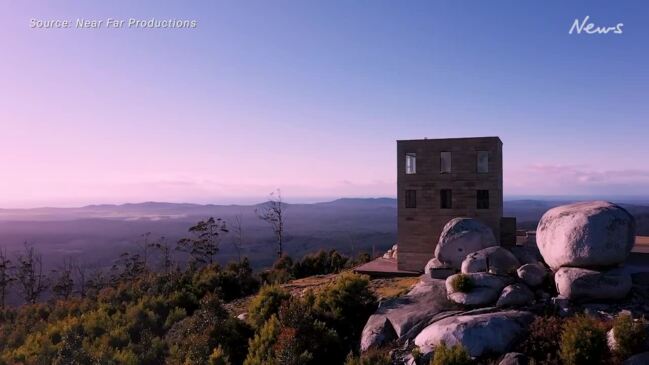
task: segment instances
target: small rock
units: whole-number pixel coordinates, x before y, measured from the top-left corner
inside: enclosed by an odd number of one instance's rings
[[[541,263],[543,259],[537,246],[536,245],[532,246],[516,246],[508,247],[509,251],[517,258],[521,265],[533,263]]]
[[[604,272],[579,268],[574,268],[562,267],[555,274],[555,281],[557,289],[561,297],[575,301],[582,301],[606,299],[622,299],[628,294],[632,286],[631,279],[629,274],[620,269],[616,269]]]
[[[238,315],[237,318],[238,319],[242,321],[246,321],[248,317],[248,314],[246,313],[242,313]]]
[[[529,358],[525,355],[521,353],[511,352],[505,355],[498,365],[528,365],[529,363]]]
[[[607,344],[610,350],[612,351],[616,351],[618,348],[618,344],[616,340],[615,341],[614,328],[613,328],[607,332]]]
[[[504,288],[496,304],[497,307],[506,307],[521,306],[529,304],[534,300],[534,295],[530,289],[523,284],[513,284]]]
[[[476,219],[470,218],[454,218],[447,223],[444,227],[435,250],[435,257],[445,264],[456,269],[460,269],[463,260],[469,254],[487,247],[496,246],[497,242],[492,230],[488,226]]]
[[[457,272],[457,270],[451,267],[444,264],[436,258],[432,258],[425,266],[424,273],[430,275],[431,278],[436,279],[445,279]]]
[[[558,297],[552,297],[551,300],[552,305],[556,307],[558,312],[561,317],[566,317],[572,315],[573,311],[572,305],[571,304],[569,300],[564,298]]]
[[[495,303],[503,288],[511,282],[510,278],[484,273],[472,273],[468,274],[457,274],[449,277],[446,281],[446,288],[449,300],[459,304],[471,306],[485,306]],[[460,275],[468,277],[472,284],[472,288],[467,292],[458,292],[453,286],[453,281]]]
[[[493,246],[469,254],[463,261],[461,267],[461,271],[464,273],[470,273],[485,272],[498,275],[508,275],[513,273],[520,265],[519,261],[511,252],[504,248],[499,246]]]
[[[545,279],[548,273],[548,271],[542,264],[538,263],[532,263],[528,264],[521,265],[517,270],[517,274],[520,279],[529,286],[534,287],[541,285]]]

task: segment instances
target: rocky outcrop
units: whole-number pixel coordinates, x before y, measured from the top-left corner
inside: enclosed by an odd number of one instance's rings
[[[504,287],[511,283],[511,279],[501,276],[485,273],[471,273],[469,274],[457,274],[449,277],[446,281],[446,291],[450,300],[458,304],[470,306],[487,306],[495,303]],[[469,280],[470,284],[470,290],[462,291],[455,287],[454,281],[461,276]]]
[[[531,287],[535,287],[541,285],[545,279],[548,274],[548,270],[540,263],[530,263],[520,266],[517,270],[517,276],[526,284]]]
[[[485,272],[498,275],[508,275],[514,273],[520,265],[519,261],[511,252],[504,248],[499,246],[493,246],[468,254],[461,264],[461,271],[464,273],[472,273]]]
[[[496,239],[492,231],[488,226],[476,219],[470,218],[454,218],[445,225],[441,234],[435,252],[435,257],[441,262],[455,269],[460,269],[462,262],[467,255],[481,249],[497,245]]]
[[[501,293],[497,301],[496,306],[499,307],[511,307],[522,306],[530,304],[534,299],[534,294],[528,287],[523,284],[513,284],[504,288]]]
[[[633,216],[624,209],[610,202],[594,201],[561,206],[551,209],[542,216],[537,228],[537,238],[538,246],[545,262],[553,269],[557,269],[561,267],[601,267],[615,265],[623,263],[632,249],[635,239],[635,222]]]
[[[604,272],[580,268],[575,268],[563,267],[556,271],[555,276],[555,283],[560,297],[574,301],[582,301],[608,299],[621,299],[627,296],[632,286],[631,276],[627,273],[620,269],[616,269]]]
[[[361,341],[361,350],[365,351],[371,347],[378,347],[397,338],[402,338],[412,332],[416,332],[424,326],[439,313],[455,309],[454,305],[447,299],[444,281],[432,279],[426,275],[422,275],[420,282],[405,295],[401,297],[382,302],[376,312],[370,318],[363,329]]]
[[[425,328],[415,339],[415,343],[424,354],[430,353],[436,347],[443,343],[448,346],[463,345],[472,357],[477,357],[487,353],[503,353],[507,351],[516,339],[524,333],[533,318],[532,313],[520,311],[505,311],[503,312],[453,316],[438,321]]]

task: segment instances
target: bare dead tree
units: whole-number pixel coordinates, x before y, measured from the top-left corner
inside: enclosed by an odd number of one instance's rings
[[[161,266],[165,273],[169,273],[174,265],[173,254],[173,250],[166,237],[162,236],[158,240],[150,243],[150,247],[151,247],[159,251],[160,255]]]
[[[279,188],[274,192],[270,193],[270,199],[263,207],[255,210],[259,218],[268,223],[272,228],[275,236],[277,248],[277,255],[281,258],[283,254],[284,224],[284,211],[283,213],[284,204],[282,201],[281,192]]]
[[[12,274],[13,267],[11,262],[6,253],[6,249],[2,248],[0,251],[0,308],[4,308],[8,289],[15,280],[15,278]]]
[[[148,267],[147,267],[150,251],[152,247],[150,238],[151,236],[151,232],[146,232],[140,236],[140,240],[138,242],[138,246],[140,250],[141,254],[142,267],[143,271],[147,271]]]
[[[55,280],[53,283],[52,290],[56,296],[62,299],[68,299],[72,294],[74,289],[74,285],[73,272],[74,268],[72,260],[68,258],[69,259],[64,259],[63,263],[61,267],[52,271],[57,275]]]
[[[87,271],[85,266],[76,262],[72,262],[74,274],[75,274],[77,278],[76,282],[78,283],[78,292],[81,298],[85,298],[87,295],[87,291],[89,284],[87,276]]]
[[[238,262],[241,263],[242,261],[242,249],[244,241],[244,236],[243,232],[242,219],[240,215],[236,215],[233,220],[232,229],[233,235],[234,233],[233,245],[237,253],[238,258]]]
[[[20,287],[21,292],[25,301],[32,304],[36,303],[39,297],[49,286],[46,275],[44,275],[43,270],[42,256],[38,253],[34,247],[26,243],[24,245],[24,253],[18,256],[18,263],[16,277]]]

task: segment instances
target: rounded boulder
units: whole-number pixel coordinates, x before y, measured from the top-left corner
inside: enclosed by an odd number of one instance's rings
[[[537,228],[537,241],[540,252],[544,260],[551,268],[556,269],[566,266],[575,267],[600,267],[616,265],[624,262],[633,247],[635,240],[635,221],[632,215],[618,205],[603,201],[594,201],[571,204],[556,207],[546,212],[541,219]]]
[[[435,256],[439,261],[456,269],[460,269],[462,262],[468,254],[489,247],[498,245],[492,230],[486,225],[477,219],[469,218],[454,218],[447,223],[444,227],[435,250]]]

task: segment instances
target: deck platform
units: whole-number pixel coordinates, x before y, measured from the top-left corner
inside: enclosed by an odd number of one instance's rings
[[[372,277],[399,277],[418,276],[422,274],[421,272],[399,270],[397,267],[397,263],[396,259],[388,259],[381,257],[367,263],[360,265],[353,269],[354,272],[368,275]]]

